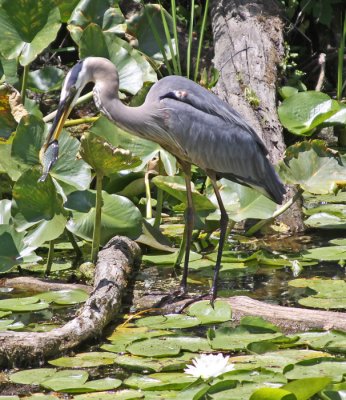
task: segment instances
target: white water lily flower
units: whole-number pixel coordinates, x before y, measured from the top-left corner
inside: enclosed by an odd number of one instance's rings
[[[192,360],[192,365],[188,365],[184,372],[197,378],[201,378],[207,381],[209,378],[216,377],[226,372],[232,371],[234,368],[234,364],[228,364],[229,356],[225,356],[221,353],[216,355],[212,354],[202,354]]]

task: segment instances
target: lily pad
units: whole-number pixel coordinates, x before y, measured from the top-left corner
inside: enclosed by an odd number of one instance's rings
[[[213,308],[209,301],[201,301],[195,303],[188,308],[187,312],[189,316],[197,317],[201,324],[207,324],[224,322],[230,320],[231,320],[232,314],[230,305],[226,302],[222,301],[215,301]]]
[[[129,389],[125,389],[120,391],[112,392],[103,392],[91,393],[79,395],[74,396],[74,400],[129,400],[140,399],[144,398],[144,394],[140,391]]]
[[[128,378],[123,383],[132,388],[136,388],[144,390],[180,390],[186,387],[191,383],[195,381],[196,378],[190,377],[186,374],[182,373],[177,373],[174,372],[170,373],[160,373],[150,374],[145,376],[136,374],[133,374]]]
[[[199,325],[201,323],[197,318],[179,314],[170,314],[166,315],[161,315],[142,318],[136,321],[136,326],[140,327],[145,326],[154,329],[177,329],[188,328]]]
[[[90,352],[86,353],[79,353],[72,357],[63,357],[53,360],[49,361],[49,364],[56,366],[68,368],[76,368],[76,367],[80,368],[95,367],[101,365],[109,365],[114,364],[117,357],[117,355],[113,353],[107,352]]]
[[[341,353],[346,353],[346,333],[341,331],[325,331],[321,332],[304,332],[299,334],[299,340],[297,343],[306,345],[313,349],[318,350],[324,350],[332,352]]]
[[[4,311],[21,312],[29,312],[41,310],[49,308],[49,303],[44,301],[40,301],[37,297],[33,296],[31,297],[16,298],[6,299],[0,300],[0,310]]]
[[[168,265],[172,266],[175,262],[177,257],[178,252],[174,252],[174,253],[155,255],[144,255],[142,259],[145,263],[157,265]],[[191,251],[189,261],[193,262],[194,261],[199,260],[203,257],[199,254]]]
[[[51,291],[38,294],[36,297],[47,302],[62,305],[70,305],[79,303],[84,302],[88,299],[89,295],[84,290],[78,289],[68,289],[64,290],[56,291]]]
[[[308,259],[312,259],[328,261],[337,261],[346,259],[346,245],[341,245],[343,246],[332,246],[320,247],[307,250],[305,250],[302,254],[303,257]]]
[[[18,384],[35,385],[39,385],[42,381],[55,374],[56,370],[55,368],[36,368],[38,369],[33,369],[25,370],[14,373],[9,376],[11,382],[18,383]]]

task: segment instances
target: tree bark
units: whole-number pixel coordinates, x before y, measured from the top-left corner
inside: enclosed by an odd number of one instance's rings
[[[211,17],[214,40],[214,64],[220,75],[215,91],[218,96],[233,106],[236,110],[240,112],[263,140],[269,151],[271,161],[275,164],[282,159],[285,148],[282,127],[278,119],[276,108],[277,106],[276,87],[278,76],[277,66],[283,61],[284,55],[283,25],[280,15],[281,11],[277,4],[274,0],[211,0]],[[303,231],[302,214],[299,205],[295,204],[280,219],[290,228],[291,232]],[[289,187],[286,198],[292,197],[295,192],[295,188]]]
[[[0,333],[0,366],[13,367],[30,365],[31,367],[39,365],[49,358],[59,356],[64,352],[71,349],[88,340],[92,340],[101,335],[105,326],[111,321],[120,308],[122,295],[127,284],[133,265],[140,263],[141,254],[139,246],[128,238],[117,236],[110,240],[99,254],[95,272],[93,291],[87,301],[80,309],[77,316],[62,327],[44,333],[24,332],[12,332],[8,331]]]

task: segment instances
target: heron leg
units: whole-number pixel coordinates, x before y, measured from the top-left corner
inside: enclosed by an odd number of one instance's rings
[[[226,235],[229,219],[227,212],[225,208],[217,185],[216,178],[214,174],[208,174],[211,180],[212,185],[217,199],[221,215],[220,222],[220,236],[218,249],[217,254],[217,258],[215,266],[212,287],[210,292],[211,296],[211,303],[213,304],[217,294],[217,285],[222,256]]]
[[[185,211],[185,227],[184,231],[185,245],[185,257],[184,262],[183,273],[181,281],[180,288],[183,293],[187,293],[187,282],[189,259],[191,245],[193,229],[194,225],[194,209],[192,197],[191,180],[191,164],[179,162],[182,166],[184,174],[186,186],[187,202],[187,207]]]

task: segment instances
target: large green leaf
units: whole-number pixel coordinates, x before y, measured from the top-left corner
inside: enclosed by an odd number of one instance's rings
[[[3,88],[0,92],[0,106],[1,110],[0,117],[0,145],[4,147],[4,143],[8,143],[11,142],[13,134],[16,128],[17,124],[12,114],[11,108],[9,103],[8,90]],[[1,169],[5,170],[4,166],[2,166],[2,159],[1,157],[0,166],[0,171]]]
[[[22,260],[21,251],[24,247],[23,238],[25,233],[20,233],[16,232],[12,226],[8,225],[0,225],[0,272],[2,273],[7,271],[11,269],[14,265],[18,265]]]
[[[161,11],[160,9],[162,6],[158,4],[148,4],[143,6],[140,12],[133,15],[127,22],[128,31],[138,39],[138,46],[141,51],[152,58],[163,62],[163,58],[159,44],[157,40],[160,40],[161,43],[169,60],[171,58],[169,44],[168,44],[162,20]],[[163,12],[171,35],[172,46],[175,47],[173,35],[173,23],[171,15],[163,8]],[[153,26],[156,31],[158,37],[155,37],[153,30]]]
[[[101,222],[101,244],[105,244],[112,236],[119,234],[134,238],[138,237],[141,233],[142,229],[142,217],[140,212],[131,201],[124,197],[115,195],[111,195],[102,191],[103,202]],[[91,240],[93,233],[96,195],[95,191],[87,190],[89,191],[76,191],[70,194],[67,201],[64,206],[72,211],[72,217],[67,224],[67,228],[74,234],[87,240]]]
[[[308,91],[304,92],[299,92],[285,99],[279,107],[278,110],[279,117],[281,122],[289,131],[298,135],[305,135],[310,136],[315,128],[329,118],[339,110],[339,106],[337,102],[324,93],[315,91]]]
[[[302,142],[287,149],[288,156],[284,161],[279,164],[279,172],[281,177],[288,183],[300,185],[302,189],[308,192],[318,194],[325,194],[334,192],[339,185],[345,185],[346,181],[346,167],[340,164],[340,160],[323,145],[317,140],[312,142]]]
[[[186,191],[186,187],[184,178],[180,176],[157,176],[152,179],[156,186],[165,191],[183,203],[187,205]],[[201,194],[193,187],[192,190],[192,195],[194,206],[197,210],[214,210],[215,206],[206,197]]]
[[[64,72],[60,69],[56,67],[50,66],[45,67],[34,71],[29,72],[27,86],[33,91],[41,93],[45,93],[51,91],[59,89],[61,87],[64,77]]]
[[[219,182],[219,190],[224,204],[230,218],[234,221],[241,221],[248,218],[263,219],[270,218],[277,207],[275,203],[254,189],[236,183],[222,178]],[[217,200],[213,190],[210,187],[208,191],[209,193],[208,197],[216,207],[218,205]],[[211,219],[215,217],[219,218],[219,215],[212,215],[207,218]]]
[[[186,374],[182,373],[173,373],[157,373],[144,376],[143,375],[133,374],[127,379],[123,382],[128,386],[132,388],[138,388],[144,390],[178,390],[182,389],[186,387],[191,383],[195,381],[196,378],[190,377]]]
[[[14,185],[12,194],[18,210],[24,217],[27,222],[37,222],[43,219],[48,220],[52,219],[55,214],[60,214],[62,211],[62,199],[57,193],[52,179],[49,177],[43,182],[37,182],[41,175],[41,174],[37,167],[25,171]]]
[[[176,173],[176,162],[175,157],[162,148],[158,144],[148,140],[140,138],[123,130],[110,122],[107,118],[101,116],[91,129],[92,132],[106,139],[115,147],[121,147],[130,151],[142,159],[142,163],[136,170],[142,169],[151,159],[160,155],[160,159],[162,160],[166,173],[171,176]]]
[[[8,59],[18,58],[22,66],[27,65],[35,59],[55,38],[60,27],[60,12],[54,0],[2,0],[0,7],[0,29],[2,33],[2,39],[0,42],[0,52]]]
[[[123,170],[131,169],[142,163],[137,156],[135,156],[128,150],[112,146],[109,142],[91,132],[87,132],[82,135],[81,142],[80,153],[83,159],[95,170],[97,174],[109,176],[111,174]]]
[[[157,79],[156,73],[144,56],[126,42],[111,32],[104,33],[99,26],[95,24],[91,24],[83,32],[80,42],[80,57],[83,58],[90,56],[100,56],[108,58],[115,64],[119,75],[119,89],[127,92],[131,94],[136,94],[142,87],[145,82],[155,82]]]
[[[11,219],[11,201],[7,199],[5,199],[0,201],[0,225],[2,225],[9,224]]]
[[[49,361],[49,364],[60,367],[71,368],[81,368],[96,367],[102,365],[109,365],[114,364],[117,357],[114,353],[106,352],[88,352],[84,353],[79,353],[72,357],[62,357]]]
[[[81,0],[78,5],[74,10],[69,20],[68,27],[69,30],[73,39],[79,44],[83,31],[91,24],[97,24],[103,31],[112,32],[123,35],[125,33],[126,29],[125,19],[119,8],[113,5],[117,3],[111,0],[100,0],[96,1],[92,0]]]

